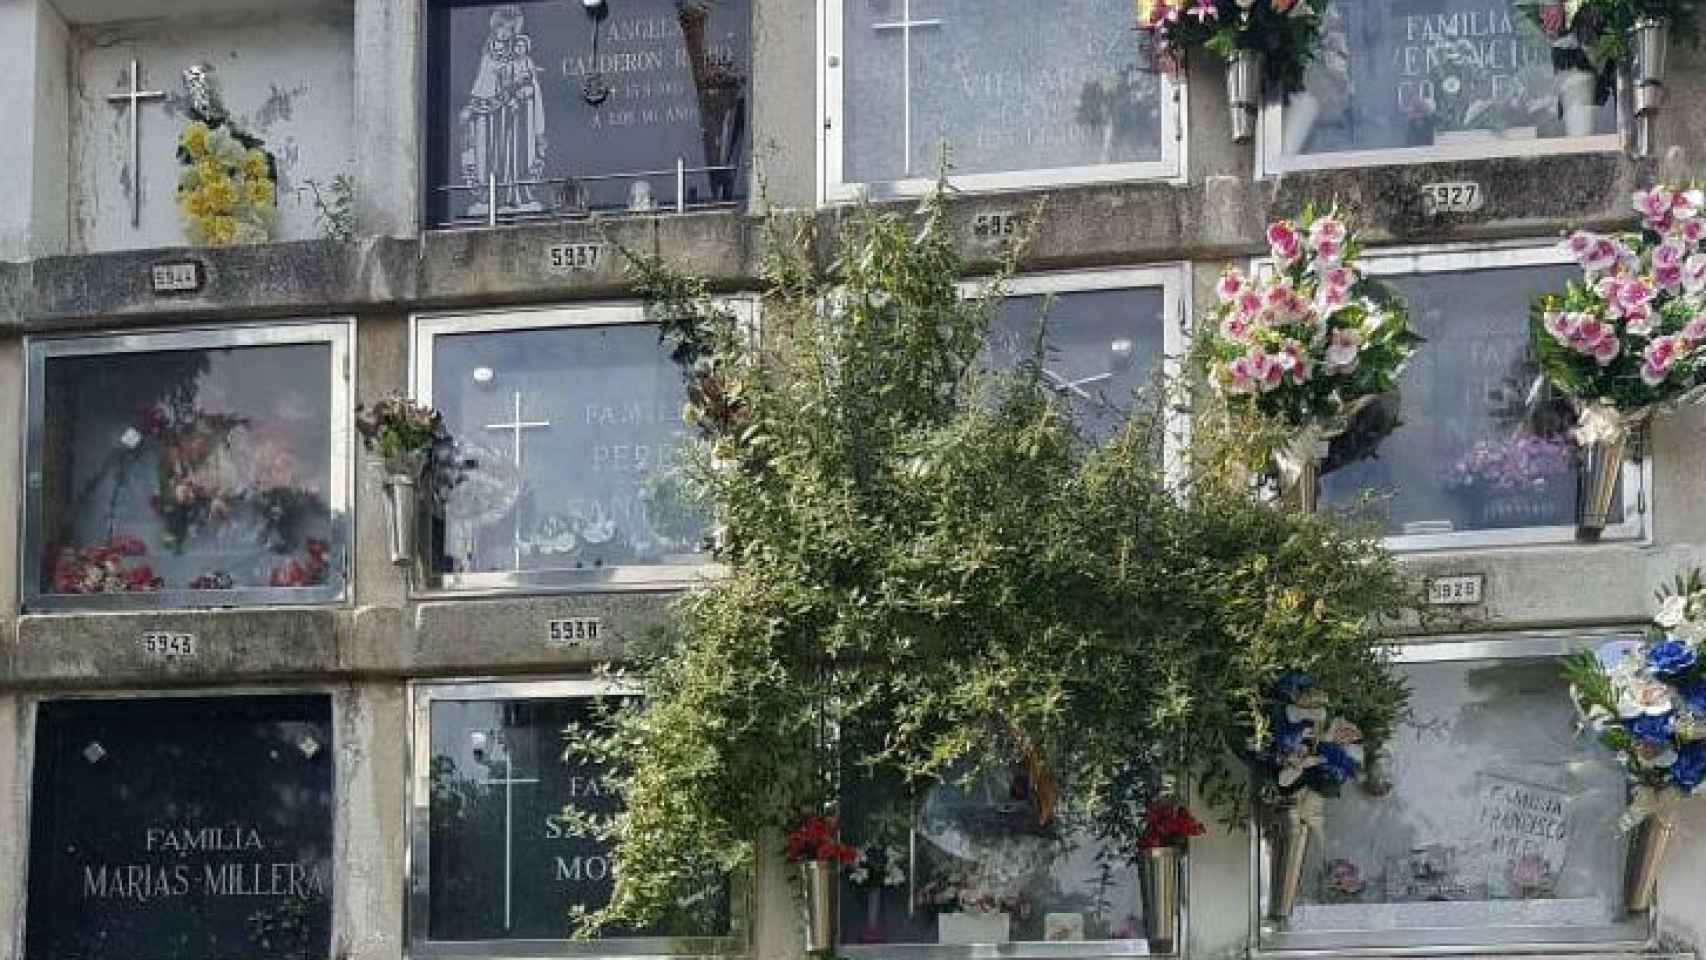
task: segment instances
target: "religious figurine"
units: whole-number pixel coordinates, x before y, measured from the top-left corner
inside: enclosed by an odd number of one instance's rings
[[[462,137],[462,171],[464,182],[474,193],[466,214],[470,217],[489,215],[489,180],[496,177],[497,213],[523,213],[544,211],[533,185],[525,182],[544,178],[547,143],[539,68],[531,58],[531,39],[524,31],[524,17],[518,5],[502,5],[491,13],[486,41],[468,103],[459,114]]]

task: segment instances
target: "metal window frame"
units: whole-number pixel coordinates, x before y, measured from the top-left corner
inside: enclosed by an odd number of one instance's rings
[[[1554,240],[1519,239],[1487,242],[1454,242],[1395,246],[1364,251],[1360,261],[1364,274],[1384,278],[1541,266],[1559,266],[1573,263]],[[1553,525],[1490,530],[1476,530],[1420,534],[1390,534],[1383,539],[1388,549],[1404,553],[1528,546],[1576,544],[1574,526]],[[1624,463],[1622,479],[1624,521],[1606,526],[1601,543],[1650,544],[1653,533],[1653,464],[1651,455],[1644,455],[1640,461]],[[1252,261],[1252,270],[1267,271],[1272,265],[1265,257]],[[1527,316],[1520,318],[1526,328]]]
[[[1623,107],[1624,79],[1620,73],[1611,102],[1616,107],[1617,129],[1614,133],[1527,140],[1509,140],[1497,138],[1488,141],[1441,145],[1358,149],[1287,157],[1283,152],[1283,99],[1276,96],[1265,97],[1258,126],[1255,156],[1255,177],[1264,179],[1296,172],[1378,166],[1593,153],[1619,153],[1624,150],[1628,134],[1626,111]]]
[[[433,406],[433,362],[436,339],[443,336],[630,325],[655,326],[656,321],[647,318],[645,304],[634,300],[614,300],[577,304],[416,313],[410,317],[409,379],[411,395],[424,405]],[[413,598],[437,598],[583,592],[659,591],[691,588],[716,575],[720,566],[710,562],[688,565],[611,565],[592,570],[555,569],[446,574],[426,573],[424,586],[410,584]],[[736,295],[717,297],[718,304],[744,314],[744,319],[756,329],[758,312],[757,295]],[[659,361],[670,362],[660,347]]]
[[[921,196],[935,187],[934,177],[868,182],[846,180],[844,173],[843,109],[846,54],[843,33],[844,5],[855,0],[817,0],[818,29],[816,70],[818,132],[817,195],[819,207],[856,201]],[[949,184],[959,192],[995,192],[1047,187],[1135,181],[1183,182],[1187,165],[1188,140],[1184,127],[1188,109],[1187,85],[1182,77],[1159,76],[1161,94],[1160,129],[1161,160],[1154,161],[1016,170],[948,177]]]
[[[354,586],[353,387],[355,375],[353,317],[326,319],[292,318],[264,324],[26,337],[24,381],[25,420],[21,448],[26,484],[18,506],[24,563],[19,563],[18,586],[22,610],[31,613],[71,611],[145,611],[236,607],[324,605],[345,602]],[[321,344],[329,346],[329,482],[326,496],[339,544],[338,555],[343,568],[340,583],[311,587],[245,587],[224,591],[164,590],[145,593],[82,595],[53,594],[42,591],[40,577],[44,538],[39,470],[45,450],[45,366],[56,358]]]
[[[1057,296],[1093,291],[1160,289],[1163,297],[1161,372],[1166,383],[1176,383],[1182,375],[1191,340],[1192,294],[1192,264],[1188,261],[1172,261],[1140,266],[1034,272],[1013,276],[1003,281],[1001,293],[1006,296]],[[1176,483],[1186,477],[1191,420],[1188,410],[1169,404],[1163,448],[1165,476]],[[958,284],[962,297],[974,298],[985,293],[987,281],[969,280]]]
[[[632,683],[583,676],[571,678],[514,680],[474,679],[414,681],[408,684],[409,720],[405,732],[410,775],[405,824],[407,843],[403,865],[405,928],[404,956],[410,958],[478,958],[482,960],[520,960],[524,958],[619,958],[630,960],[743,955],[749,948],[747,937],[751,915],[751,888],[745,877],[730,877],[731,930],[728,936],[693,938],[616,938],[592,940],[526,940],[438,941],[430,938],[430,806],[431,710],[434,703],[451,701],[538,700],[582,699],[603,696],[641,696],[644,688]]]
[[[20,906],[14,932],[0,931],[0,945],[10,936],[18,958],[24,957],[29,907],[31,849],[34,825],[35,784],[40,706],[52,702],[103,701],[148,701],[172,699],[293,697],[324,696],[330,701],[330,724],[335,748],[351,709],[345,702],[346,689],[327,684],[256,687],[219,686],[200,688],[69,690],[20,695],[17,757],[21,824],[18,837],[19,865],[13,873],[20,885],[15,900]],[[333,750],[332,789],[334,800],[331,833],[332,864],[330,945],[335,948],[346,921],[340,894],[348,880],[342,855],[347,841],[347,819],[336,801],[344,787],[347,772],[342,751]]]
[[[1272,929],[1264,919],[1262,875],[1266,858],[1260,825],[1253,815],[1246,825],[1250,836],[1249,899],[1250,955],[1258,960],[1323,960],[1328,957],[1433,957],[1529,954],[1602,956],[1650,954],[1658,949],[1656,909],[1644,919],[1594,926],[1531,926],[1492,928],[1415,928],[1287,933]],[[1421,640],[1392,641],[1384,645],[1393,652],[1393,662],[1401,665],[1457,662],[1561,658],[1592,649],[1603,642],[1642,637],[1640,627],[1608,627],[1568,631],[1525,631],[1506,635],[1482,634],[1447,635]]]

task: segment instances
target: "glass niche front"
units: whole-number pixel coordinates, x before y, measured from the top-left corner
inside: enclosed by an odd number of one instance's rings
[[[24,956],[36,958],[223,960],[320,960],[331,956],[335,870],[333,824],[336,757],[331,697],[323,695],[261,695],[257,696],[47,701],[36,712]]]
[[[349,386],[346,379],[347,323],[30,341],[29,357],[25,606],[30,609],[213,606],[329,601],[342,597],[346,581]]]
[[[640,212],[732,204],[745,196],[751,85],[750,0],[533,0],[501,4],[485,0],[433,0],[428,6],[427,103],[428,218],[442,226],[625,210]]]
[[[1071,404],[1087,434],[1096,439],[1111,438],[1137,406],[1152,401],[1165,358],[1179,347],[1168,338],[1175,326],[1167,322],[1174,277],[1115,270],[1106,274],[1066,275],[1056,278],[1017,278],[1008,282],[1008,291],[991,319],[989,361],[993,369],[1008,369],[1021,362],[1038,359],[1043,383]],[[1038,323],[1043,322],[1044,342],[1038,356]]]
[[[1575,419],[1562,399],[1530,399],[1537,371],[1527,324],[1532,298],[1580,277],[1578,267],[1559,264],[1552,248],[1527,246],[1507,249],[1368,258],[1365,267],[1390,285],[1408,305],[1411,324],[1427,341],[1402,374],[1398,392],[1334,441],[1321,483],[1322,502],[1379,520],[1394,547],[1411,549],[1572,541],[1576,511],[1576,453],[1568,435]],[[1629,538],[1641,535],[1642,466],[1627,465],[1605,538]]]
[[[1021,767],[984,771],[965,784],[951,779],[918,793],[864,771],[845,773],[842,788],[843,839],[860,850],[858,862],[841,872],[840,927],[844,954],[876,958],[900,955],[986,955],[993,946],[1004,956],[1126,956],[1147,954],[1136,865],[1042,796]]]
[[[1591,737],[1577,735],[1577,716],[1560,669],[1565,655],[1591,648],[1593,640],[1549,637],[1423,644],[1400,651],[1398,670],[1410,686],[1412,715],[1397,729],[1381,766],[1379,791],[1354,784],[1325,805],[1324,828],[1311,836],[1296,906],[1288,919],[1269,919],[1269,856],[1258,856],[1263,947],[1285,949],[1643,942],[1648,924],[1622,909],[1626,839],[1618,827],[1626,806],[1625,777],[1615,757]]]
[[[1573,33],[1554,40],[1544,34],[1529,14],[1532,5],[1518,0],[1371,0],[1365,3],[1327,5],[1320,54],[1305,74],[1305,91],[1268,106],[1263,133],[1264,167],[1270,171],[1440,159],[1619,149],[1617,114],[1613,86],[1587,70]]]
[[[593,681],[534,681],[521,684],[423,684],[415,689],[416,794],[413,800],[412,955],[512,955],[526,941],[525,955],[581,954],[602,955],[730,952],[734,898],[726,881],[708,873],[702,892],[682,900],[675,912],[646,929],[606,929],[597,942],[571,943],[575,910],[595,911],[608,903],[614,884],[609,843],[578,832],[568,811],[594,818],[609,817],[620,810],[620,800],[595,763],[567,752],[566,730],[596,728],[624,696]]]
[[[1046,5],[1020,0],[989,0],[970,6],[950,0],[829,0],[825,8],[824,119],[827,200],[923,191],[936,176],[945,157],[956,186],[973,189],[1176,175],[1179,161],[1178,141],[1172,134],[1178,110],[1172,85],[1149,64],[1130,30],[1131,4],[1125,0],[1054,0]]]
[[[455,466],[441,482],[439,514],[431,526],[431,573],[438,588],[466,589],[682,584],[698,579],[706,562],[707,513],[686,479],[689,430],[682,420],[685,391],[682,374],[637,306],[609,306],[477,315],[440,316],[417,319],[417,394],[440,411],[455,442]]]

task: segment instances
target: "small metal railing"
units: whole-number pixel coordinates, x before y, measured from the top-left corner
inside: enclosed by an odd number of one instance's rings
[[[486,194],[486,211],[484,216],[443,217],[436,225],[442,228],[477,226],[493,227],[501,223],[553,220],[590,216],[596,210],[583,202],[583,185],[621,181],[635,182],[673,175],[676,189],[672,212],[733,207],[737,201],[729,200],[687,202],[687,179],[689,174],[740,173],[740,165],[688,166],[684,158],[678,157],[673,169],[665,169],[572,177],[528,179],[500,181],[495,174],[489,175],[485,184],[454,184],[438,186],[435,191],[451,196],[484,190]],[[513,211],[500,214],[498,200],[499,190],[515,187],[561,188],[563,201],[552,209],[530,212]],[[670,205],[654,205],[643,208],[611,206],[609,211],[648,212],[669,212]],[[576,202],[568,202],[572,193]]]

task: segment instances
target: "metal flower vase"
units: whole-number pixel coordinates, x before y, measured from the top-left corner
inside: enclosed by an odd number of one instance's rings
[[[1262,95],[1262,54],[1257,50],[1238,49],[1227,63],[1227,91],[1233,143],[1243,144],[1250,142],[1255,136]]]
[[[1173,953],[1177,947],[1181,868],[1184,850],[1170,845],[1141,849],[1138,864],[1145,936],[1150,953]]]
[[[1599,540],[1610,518],[1629,440],[1629,430],[1622,430],[1616,437],[1579,443],[1576,538],[1580,540],[1590,542]]]
[[[1661,813],[1649,814],[1631,833],[1627,864],[1625,899],[1627,911],[1632,914],[1648,913],[1652,907],[1659,873],[1674,828],[1670,819]]]
[[[1281,922],[1288,920],[1293,912],[1298,898],[1313,823],[1307,810],[1298,802],[1276,808],[1268,826],[1270,859],[1267,875],[1268,891],[1268,915],[1271,920]]]
[[[414,476],[398,473],[386,474],[382,484],[387,524],[389,554],[392,564],[403,565],[412,563],[416,555],[416,533],[419,502],[418,485]]]
[[[1648,18],[1635,23],[1629,38],[1631,57],[1629,78],[1631,82],[1631,104],[1635,122],[1633,153],[1640,158],[1650,156],[1652,152],[1651,121],[1662,105],[1669,33],[1668,23],[1660,19]]]
[[[805,951],[813,954],[832,952],[836,946],[837,892],[837,874],[835,861],[827,860],[810,860],[799,863],[806,933]]]
[[[1330,450],[1330,441],[1309,434],[1302,436],[1275,453],[1274,458],[1279,481],[1282,502],[1305,514],[1316,514],[1319,509],[1320,481]]]

